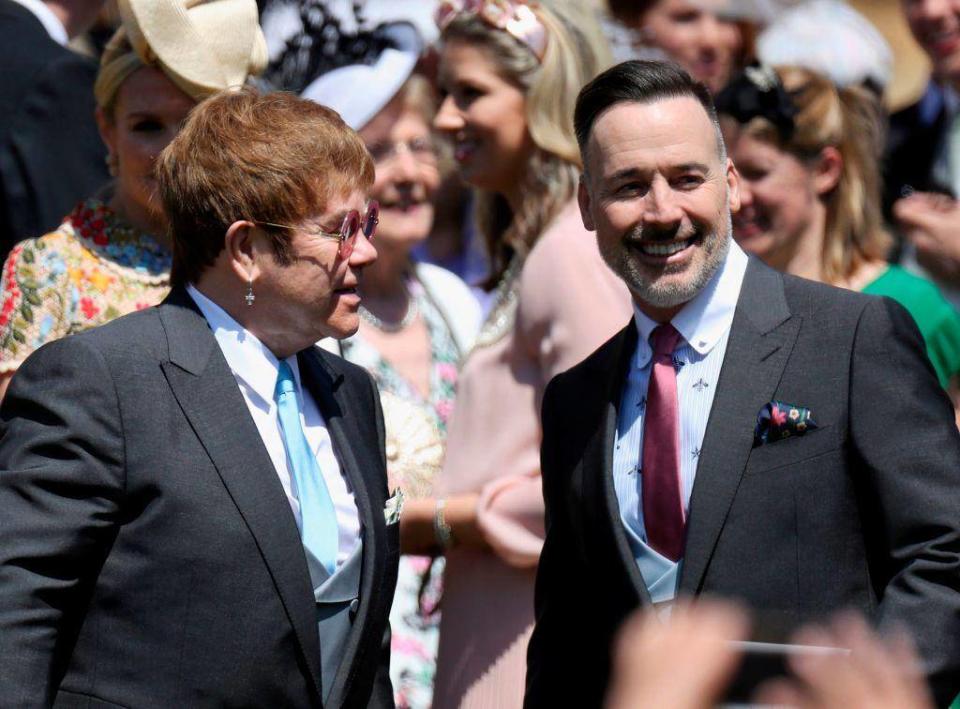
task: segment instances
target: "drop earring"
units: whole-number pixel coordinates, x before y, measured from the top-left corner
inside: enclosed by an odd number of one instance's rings
[[[116,177],[118,173],[118,160],[115,154],[109,151],[105,158],[105,162],[108,172],[111,177]]]
[[[255,298],[254,294],[253,289],[252,279],[248,279],[248,285],[247,292],[245,296],[246,303],[248,307],[253,305]]]

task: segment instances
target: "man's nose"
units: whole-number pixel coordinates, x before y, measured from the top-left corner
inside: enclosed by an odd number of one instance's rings
[[[927,21],[933,21],[944,18],[950,14],[951,10],[951,0],[916,0],[912,3],[912,12],[916,14],[914,16]]]
[[[677,200],[673,190],[665,179],[657,176],[651,184],[645,199],[644,209],[642,217],[644,224],[657,225],[665,225],[674,224],[682,220],[683,212]]]
[[[360,230],[353,250],[348,260],[349,265],[353,268],[363,268],[375,262],[378,256],[377,251],[371,240]]]

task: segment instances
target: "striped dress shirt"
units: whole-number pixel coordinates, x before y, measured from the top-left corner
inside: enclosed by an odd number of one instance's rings
[[[681,494],[686,516],[702,444],[748,259],[742,250],[731,240],[728,252],[721,267],[706,286],[670,321],[682,336],[674,355],[678,386]],[[652,331],[658,324],[635,306],[635,322],[639,337],[622,394],[613,459],[614,484],[622,522],[639,569],[655,603],[672,600],[676,593],[682,561],[671,561],[648,546],[643,516],[641,457],[646,396],[651,367],[652,350],[649,341]]]

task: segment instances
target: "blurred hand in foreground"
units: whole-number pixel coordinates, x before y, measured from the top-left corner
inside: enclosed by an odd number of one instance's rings
[[[748,616],[734,606],[714,600],[700,600],[694,603],[679,600],[672,608],[668,620],[662,619],[656,611],[637,612],[626,622],[620,634],[615,653],[613,683],[607,699],[607,709],[636,709],[668,707],[672,709],[706,709],[717,704],[738,666],[740,658],[729,647],[730,641],[745,640],[749,630]]]
[[[859,615],[843,615],[827,627],[810,627],[800,631],[794,639],[797,644],[850,648],[851,654],[841,658],[834,656],[805,656],[793,658],[790,664],[794,677],[770,681],[759,689],[755,699],[758,704],[795,707],[802,709],[834,709],[866,707],[873,709],[933,709],[933,703],[919,667],[912,643],[906,635],[899,634],[889,638],[880,638]]]

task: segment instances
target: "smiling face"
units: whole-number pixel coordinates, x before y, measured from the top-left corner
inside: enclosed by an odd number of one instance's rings
[[[703,288],[724,261],[730,232],[730,210],[739,208],[737,175],[730,161],[721,159],[714,125],[699,102],[691,97],[661,99],[650,103],[627,102],[615,104],[597,117],[585,149],[586,174],[578,192],[585,228],[597,231],[598,246],[606,262],[628,285],[638,306],[658,321],[668,320]]]
[[[960,0],[902,0],[905,16],[915,38],[933,62],[935,74],[956,86],[960,84]]]
[[[475,187],[504,194],[514,191],[522,181],[528,160],[533,151],[533,143],[528,131],[525,110],[525,95],[521,88],[501,76],[494,61],[485,50],[459,39],[451,39],[445,43],[441,54],[439,82],[444,98],[434,122],[435,127],[453,140],[455,158],[462,178]]]
[[[660,0],[645,12],[641,21],[642,31],[650,43],[662,49],[696,79],[704,83],[714,95],[727,83],[734,69],[737,56],[742,47],[742,38],[740,30],[736,24],[719,16],[716,11],[722,3],[717,0]]]
[[[196,103],[156,68],[144,67],[137,70],[124,81],[118,91],[111,115],[98,111],[98,118],[101,134],[111,154],[117,158],[117,169],[115,202],[128,220],[137,227],[158,235],[164,221],[158,196],[154,168],[156,158],[178,133],[183,122]]]
[[[739,171],[741,188],[741,209],[734,218],[734,235],[741,247],[758,256],[771,266],[784,270],[810,233],[814,214],[822,208],[815,190],[813,170],[795,156],[731,123],[723,122],[730,156]]]
[[[290,351],[294,352],[324,337],[344,338],[354,334],[359,326],[358,312],[360,297],[356,290],[363,269],[376,260],[376,250],[360,231],[355,247],[347,261],[339,257],[339,241],[308,232],[317,229],[330,233],[339,232],[345,213],[352,209],[364,214],[366,194],[358,190],[330,201],[330,207],[322,213],[293,225],[304,229],[290,230],[290,261],[285,263],[278,259],[264,236],[259,241],[255,260],[256,268],[252,283],[256,298],[256,307],[250,313],[262,316],[254,329],[261,340],[267,343],[294,342]]]
[[[378,200],[381,208],[380,223],[377,233],[378,247],[408,251],[427,237],[433,223],[434,209],[431,199],[439,183],[439,170],[429,125],[423,115],[409,106],[402,95],[398,95],[366,125],[359,132],[375,161],[376,179],[371,191],[371,198]]]

